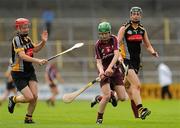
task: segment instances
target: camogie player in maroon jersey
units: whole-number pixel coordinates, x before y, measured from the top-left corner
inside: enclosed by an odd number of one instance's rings
[[[54,106],[55,104],[56,97],[59,93],[57,85],[58,85],[58,82],[64,83],[64,80],[62,78],[60,73],[57,68],[55,63],[54,62],[49,64],[46,66],[45,77],[45,79],[48,84],[52,95],[50,97],[47,101],[47,104],[51,106]]]
[[[118,59],[120,55],[118,42],[116,36],[112,35],[111,32],[111,27],[110,23],[106,22],[102,22],[98,25],[99,38],[100,39],[96,42],[95,49],[96,56],[95,56],[97,64],[97,68],[99,73],[99,77],[101,78],[100,85],[102,94],[102,98],[99,103],[99,108],[96,122],[97,124],[101,124],[103,120],[103,115],[107,104],[111,98],[111,89],[115,91],[117,94],[118,99],[123,101],[126,97],[126,93],[125,89],[123,85],[123,76],[119,69],[119,65]]]
[[[119,30],[118,35],[118,41],[120,44],[121,54],[123,58],[125,65],[129,65],[129,68],[128,73],[126,79],[130,86],[129,87],[127,90],[130,100],[131,98],[131,103],[134,114],[136,118],[138,118],[145,119],[151,112],[150,110],[144,107],[142,103],[142,99],[140,94],[140,90],[141,84],[138,75],[137,76],[139,69],[140,65],[140,61],[141,47],[142,41],[144,44],[144,45],[149,53],[155,57],[158,57],[158,53],[156,52],[152,46],[148,37],[147,32],[140,22],[142,13],[142,9],[139,7],[132,7],[130,11],[130,21],[122,26]]]

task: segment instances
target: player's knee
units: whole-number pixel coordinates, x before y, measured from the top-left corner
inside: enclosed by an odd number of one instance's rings
[[[38,97],[38,95],[33,95],[34,102],[35,101],[37,101]]]
[[[59,91],[57,91],[56,90],[55,95],[58,95],[59,93]]]
[[[110,94],[106,94],[108,95],[104,95],[103,98],[104,100],[108,102],[110,100],[111,96]]]
[[[26,96],[26,101],[29,102],[30,102],[34,101],[34,97],[32,96],[28,96],[27,98]]]
[[[122,101],[122,102],[127,100],[127,99],[126,95],[122,96],[118,96],[118,100]]]
[[[121,102],[122,100],[122,102],[126,100],[126,98],[124,97],[120,97],[122,98],[118,98]]]
[[[142,84],[138,83],[134,85],[132,85],[132,89],[138,89],[138,91],[141,87],[141,85]]]

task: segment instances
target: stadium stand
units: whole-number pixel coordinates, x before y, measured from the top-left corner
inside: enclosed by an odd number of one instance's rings
[[[176,0],[167,1],[161,0],[146,0],[146,2],[142,2],[138,0],[129,1],[125,0],[42,0],[18,0],[14,1],[8,0],[0,0],[0,33],[1,31],[0,40],[0,44],[1,54],[0,67],[5,67],[8,62],[8,54],[10,57],[10,38],[13,33],[13,21],[18,17],[26,17],[31,19],[31,21],[37,21],[36,23],[32,22],[32,27],[37,24],[37,29],[36,26],[34,31],[41,32],[43,28],[43,23],[41,16],[44,8],[49,7],[54,11],[56,19],[53,22],[51,37],[45,49],[39,54],[36,56],[44,57],[48,57],[57,53],[60,46],[64,50],[70,47],[75,43],[80,42],[85,42],[85,46],[80,49],[72,51],[71,53],[65,55],[61,58],[56,60],[62,73],[65,78],[65,81],[74,82],[86,82],[96,77],[94,61],[94,51],[93,47],[96,39],[97,39],[97,25],[100,21],[105,19],[111,22],[114,34],[116,34],[120,26],[126,21],[128,20],[130,6],[141,6],[143,10],[143,24],[148,31],[149,36],[155,48],[159,51],[161,56],[160,59],[166,61],[172,70],[174,75],[174,82],[180,82],[180,76],[179,72],[180,68],[178,66],[180,58],[178,57],[179,51],[179,35],[180,33],[178,27],[180,22],[179,18],[180,14],[176,11],[179,10],[180,2]],[[143,82],[157,82],[156,67],[157,60],[153,60],[143,49],[143,56],[142,61],[143,69],[140,75]],[[44,67],[36,67],[39,68],[38,73],[39,76],[43,81]],[[2,82],[5,68],[0,68],[0,79]],[[165,34],[168,31],[169,33],[169,39],[166,39]],[[165,25],[169,27],[169,30],[164,30],[166,29]],[[165,18],[169,19],[167,23]],[[61,45],[56,42],[60,41]],[[39,33],[37,36],[39,39]]]

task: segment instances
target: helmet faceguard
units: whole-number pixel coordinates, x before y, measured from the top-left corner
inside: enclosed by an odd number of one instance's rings
[[[130,14],[132,14],[134,12],[140,12],[138,13],[142,14],[142,9],[139,7],[132,7],[130,10]]]
[[[133,16],[134,14],[139,15],[141,16],[142,12],[142,9],[139,7],[132,7],[130,10],[130,16]],[[136,18],[138,17],[135,18],[137,19],[132,19],[130,20],[134,23],[139,23],[141,18],[141,17]]]
[[[30,21],[28,19],[24,18],[18,18],[17,20],[16,18],[15,25],[16,29],[19,33],[19,34],[23,35],[27,35],[29,32]],[[26,29],[24,30],[22,32],[22,29]]]

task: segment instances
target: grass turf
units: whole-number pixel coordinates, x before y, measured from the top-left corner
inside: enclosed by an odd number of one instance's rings
[[[8,113],[7,108],[7,102],[0,106],[0,128],[23,128],[27,127],[36,128],[100,128],[98,127],[105,128],[180,128],[180,100],[164,100],[166,101],[158,100],[144,100],[144,105],[148,107],[152,112],[150,116],[145,120],[138,119],[134,119],[130,106],[130,101],[123,102],[119,102],[118,106],[115,108],[108,104],[104,116],[104,120],[102,125],[95,124],[98,106],[98,105],[93,108],[90,108],[90,101],[77,101],[77,100],[70,104],[65,104],[61,101],[57,101],[55,107],[49,107],[45,102],[41,101],[38,102],[33,118],[36,123],[34,124],[24,124],[23,120],[26,113],[27,104],[22,104],[18,107],[17,105],[13,114]]]

